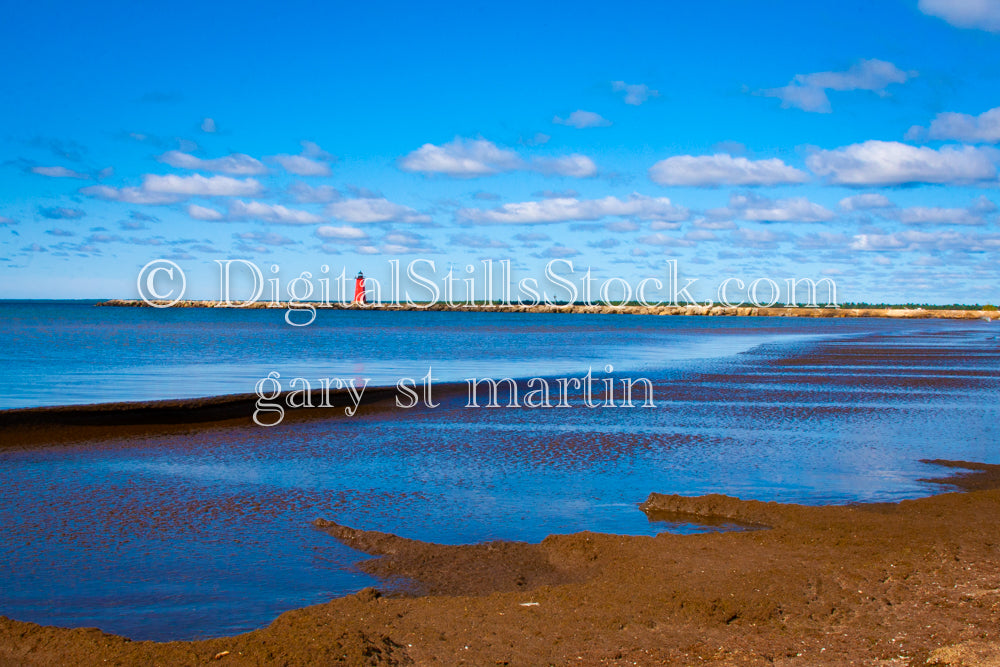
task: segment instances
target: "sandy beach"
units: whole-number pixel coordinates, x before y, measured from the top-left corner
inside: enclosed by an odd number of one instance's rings
[[[995,517],[1000,513],[1000,467],[958,462],[936,462],[959,469],[935,480],[963,490],[896,504],[813,507],[744,501],[724,496],[686,497],[652,494],[642,509],[743,523],[754,530],[686,536],[628,537],[591,533],[551,536],[540,544],[500,543],[446,547],[317,521],[317,528],[377,558],[363,562],[363,569],[391,581],[401,576],[414,583],[409,592],[368,590],[329,603],[286,613],[266,628],[239,636],[195,642],[134,642],[91,629],[66,630],[3,619],[0,623],[0,664],[201,664],[215,660],[228,664],[508,664],[727,664],[731,665],[900,664],[989,665],[1000,659],[997,628],[1000,617],[999,543]]]

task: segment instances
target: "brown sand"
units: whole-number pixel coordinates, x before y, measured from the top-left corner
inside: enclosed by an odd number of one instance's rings
[[[1000,665],[1000,466],[958,462],[937,463],[976,471],[935,480],[966,490],[892,504],[811,507],[741,500],[717,495],[692,498],[652,494],[642,509],[769,527],[739,532],[631,537],[589,533],[550,536],[540,544],[509,543],[445,546],[352,529],[319,520],[316,527],[352,546],[379,557],[360,564],[363,570],[386,578],[388,595],[372,590],[282,615],[268,627],[240,636],[193,642],[137,642],[87,629],[66,630],[0,619],[0,664],[238,664],[588,664],[879,665]]]

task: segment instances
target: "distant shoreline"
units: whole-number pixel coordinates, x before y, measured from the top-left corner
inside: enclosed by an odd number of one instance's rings
[[[797,307],[781,306],[773,307],[706,305],[649,306],[633,305],[612,306],[575,304],[557,305],[484,304],[453,306],[442,303],[405,305],[383,304],[356,304],[308,302],[294,304],[259,301],[240,307],[250,309],[278,309],[299,308],[309,304],[320,310],[421,311],[450,312],[541,313],[599,314],[606,315],[628,314],[632,315],[691,316],[862,318],[876,317],[898,319],[951,319],[972,320],[979,319],[1000,320],[1000,310],[898,308]],[[172,308],[227,308],[218,302],[209,300],[183,300],[168,306]],[[95,304],[104,307],[153,307],[142,300],[112,299]]]

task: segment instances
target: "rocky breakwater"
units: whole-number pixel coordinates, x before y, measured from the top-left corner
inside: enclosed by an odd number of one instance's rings
[[[423,304],[332,304],[312,303],[318,309],[361,310],[441,311],[460,312],[478,311],[487,312],[560,313],[613,315],[620,314],[643,315],[773,317],[883,317],[901,319],[980,319],[993,320],[1000,319],[1000,311],[991,310],[900,308],[851,308],[778,306],[770,307],[709,305],[705,304],[675,305],[624,305],[618,306],[577,304],[555,305],[527,305],[523,304],[501,305],[483,303],[471,305],[466,304],[454,306],[443,303]],[[146,302],[141,300],[113,299],[96,304],[107,307],[152,307],[156,305],[167,306],[166,302]],[[205,300],[183,300],[169,305],[173,308],[216,308],[231,307],[215,301]],[[274,309],[303,308],[301,303],[257,301],[239,307],[254,309]]]

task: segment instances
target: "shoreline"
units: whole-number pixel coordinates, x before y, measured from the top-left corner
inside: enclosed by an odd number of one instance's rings
[[[250,309],[294,309],[304,305],[312,305],[318,310],[354,310],[388,312],[474,312],[552,314],[556,313],[618,315],[765,317],[863,318],[993,320],[1000,319],[1000,310],[954,310],[913,308],[863,308],[726,306],[720,305],[648,306],[630,305],[616,306],[594,305],[502,305],[450,306],[445,303],[405,305],[381,304],[328,304],[304,302],[300,304],[276,303],[258,301],[239,307]],[[229,308],[216,301],[206,300],[183,300],[166,307],[175,308]],[[147,302],[136,299],[112,299],[94,304],[99,307],[154,307]],[[159,305],[168,302],[152,302]]]
[[[923,481],[961,489],[903,501],[812,506],[741,499],[725,495],[669,496],[670,488],[635,490],[648,496],[640,508],[649,519],[738,524],[755,530],[641,536],[588,532],[549,535],[539,542],[512,541],[446,545],[341,525],[336,514],[304,516],[301,523],[367,555],[353,566],[379,579],[378,587],[286,612],[264,627],[242,634],[194,641],[136,641],[92,629],[45,626],[0,617],[0,664],[280,664],[588,664],[840,665],[844,664],[977,665],[1000,659],[1000,551],[995,517],[1000,516],[1000,466],[962,461],[927,460],[954,470],[929,469]],[[91,441],[88,447],[137,434],[181,430],[194,436],[209,429],[255,428],[248,415],[215,421],[110,426],[105,422],[121,410],[137,415],[158,406],[173,410],[194,403],[194,413],[210,419],[256,398],[247,394],[206,399],[68,407],[19,409],[8,432],[39,436]],[[854,368],[891,364],[906,368],[945,356],[937,350],[831,346],[775,362],[787,370],[833,358]],[[676,398],[700,398],[688,390],[723,376],[699,375],[688,387],[678,386]],[[913,390],[942,381],[933,376],[898,385]],[[321,414],[314,409],[288,412],[293,421]],[[391,404],[374,401],[364,411],[393,411]],[[968,376],[996,378],[995,364]],[[843,376],[850,385],[863,371]],[[243,539],[243,529],[222,539]],[[949,359],[968,352],[951,348]],[[97,423],[74,425],[80,418]]]
[[[755,524],[766,529],[689,535],[626,536],[588,532],[549,536],[539,543],[497,542],[453,546],[422,542],[386,533],[358,530],[317,518],[315,528],[369,556],[357,566],[388,584],[383,592],[370,588],[329,602],[284,613],[266,627],[240,635],[193,641],[137,641],[91,629],[44,626],[0,617],[0,664],[103,664],[198,664],[218,660],[231,664],[540,664],[660,664],[801,665],[849,663],[975,665],[1000,657],[1000,600],[994,518],[1000,510],[1000,465],[934,460],[924,462],[959,470],[947,476],[925,479],[962,490],[894,503],[812,506],[743,500],[719,495],[689,497],[651,493],[641,510]],[[401,578],[412,583],[407,593],[399,588]]]

